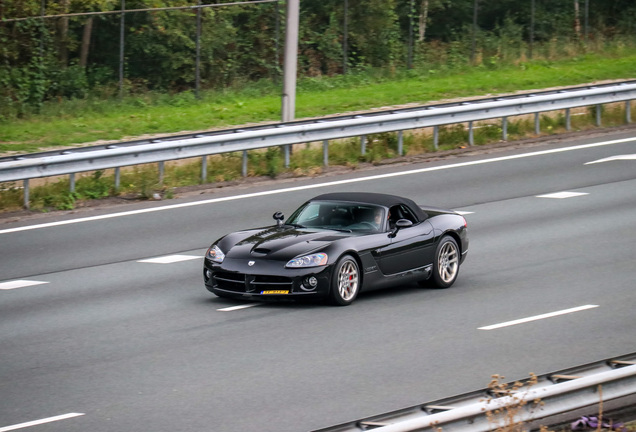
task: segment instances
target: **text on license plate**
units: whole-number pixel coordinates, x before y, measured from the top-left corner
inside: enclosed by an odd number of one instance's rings
[[[262,291],[261,294],[268,295],[273,295],[271,294],[278,295],[285,294],[289,294],[289,290],[264,290],[266,291]]]

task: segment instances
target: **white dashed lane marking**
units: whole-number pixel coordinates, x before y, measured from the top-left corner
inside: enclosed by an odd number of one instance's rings
[[[67,419],[84,415],[84,413],[70,413],[66,414],[33,421],[12,425],[13,426],[0,427],[0,432],[5,432],[12,431],[29,427],[53,422]]]
[[[606,158],[597,160],[595,161],[587,162],[585,165],[595,164],[600,163],[613,161],[626,160],[636,160],[636,154],[630,154],[628,155],[619,155]]]
[[[248,303],[250,304],[246,304],[218,309],[217,310],[217,311],[228,312],[249,308],[256,306],[258,306],[262,303]]]
[[[166,256],[148,259],[140,260],[136,262],[145,263],[168,264],[198,259],[204,258],[202,256],[180,255],[170,255]]]
[[[49,282],[42,281],[26,280],[15,280],[13,281],[9,281],[0,283],[0,290],[9,290],[38,285],[44,284],[48,284]],[[0,428],[0,432],[2,431]]]
[[[538,195],[537,198],[563,199],[581,196],[588,195],[588,193],[576,192],[571,192],[563,191],[565,192],[560,192],[542,195]]]
[[[577,307],[554,312],[544,314],[520,319],[482,327],[478,328],[480,330],[491,330],[515,325],[539,320],[586,310],[599,307],[599,305],[585,305]]]

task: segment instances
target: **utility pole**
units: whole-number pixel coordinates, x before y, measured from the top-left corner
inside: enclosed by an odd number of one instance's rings
[[[121,0],[121,5],[120,28],[120,37],[119,70],[119,95],[120,99],[123,99],[124,91],[124,69],[125,35],[125,13],[126,5],[125,0]]]
[[[413,29],[414,25],[413,22],[415,11],[414,0],[410,0],[409,7],[409,12],[408,16],[409,20],[408,46],[407,63],[407,68],[412,70],[413,66],[413,50],[414,52],[413,46],[414,42],[413,37]]]
[[[535,29],[535,0],[531,0],[531,20],[530,31],[529,52],[529,58],[532,59],[533,57],[534,31]]]
[[[478,8],[478,0],[474,0],[473,12],[473,16],[472,43],[470,60],[472,65],[475,65],[476,57],[476,44],[477,30]]]
[[[298,39],[299,33],[299,0],[287,0],[286,11],[286,23],[283,72],[282,115],[282,122],[287,122],[292,121],[295,117],[296,84],[297,66]],[[290,145],[285,145],[284,150],[285,168],[289,167],[290,161]]]
[[[348,59],[348,8],[349,10],[348,4],[348,0],[344,0],[344,7],[343,30],[343,75],[347,75]]]
[[[299,0],[287,0],[286,11],[285,45],[284,50],[283,81],[282,106],[282,122],[288,122],[293,120],[295,116],[296,83],[297,67],[298,38],[299,34]]]

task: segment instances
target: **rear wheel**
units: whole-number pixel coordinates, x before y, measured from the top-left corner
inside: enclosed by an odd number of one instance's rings
[[[454,283],[458,275],[460,265],[459,262],[459,248],[456,241],[451,236],[444,236],[440,241],[436,249],[435,257],[433,265],[433,273],[428,282],[434,287],[439,288],[448,288]]]
[[[351,304],[355,299],[359,291],[361,281],[359,267],[354,258],[348,255],[341,257],[334,268],[334,272],[332,278],[332,284],[330,294],[330,299],[333,304],[343,306]]]

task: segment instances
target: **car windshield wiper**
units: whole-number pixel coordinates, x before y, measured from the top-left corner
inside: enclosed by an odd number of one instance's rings
[[[349,229],[339,228],[328,228],[328,229],[340,232],[345,232],[352,233],[353,231]]]
[[[285,225],[291,226],[297,228],[304,228],[306,227],[300,224],[290,223],[286,223]]]

